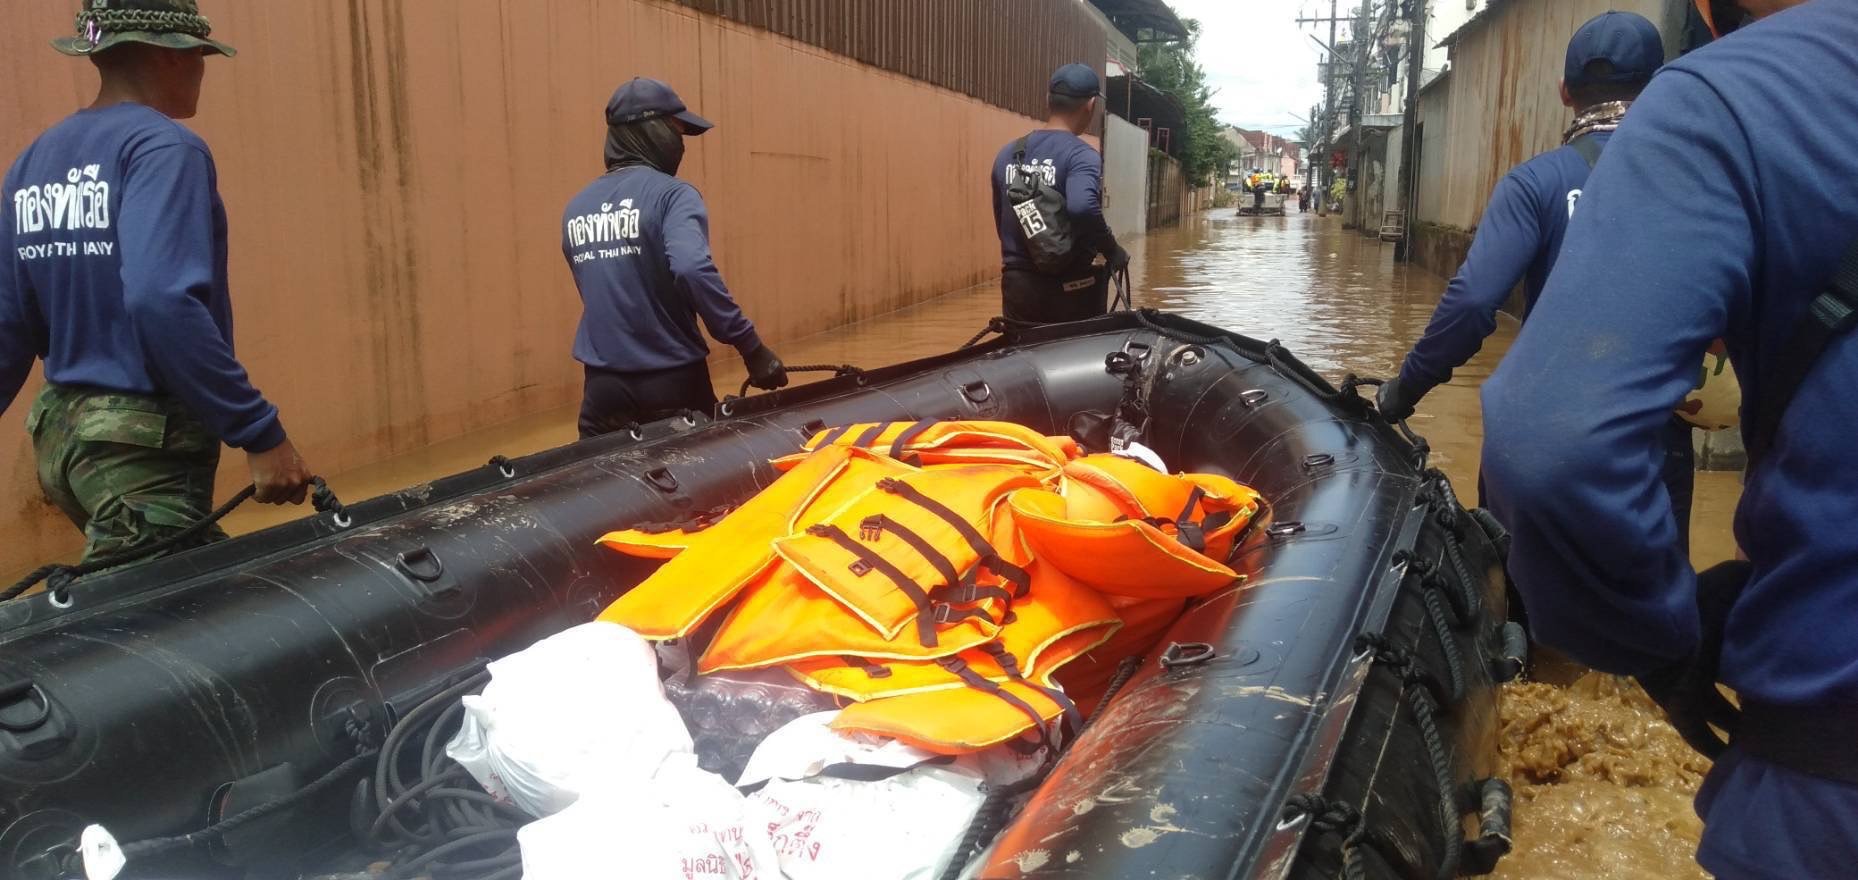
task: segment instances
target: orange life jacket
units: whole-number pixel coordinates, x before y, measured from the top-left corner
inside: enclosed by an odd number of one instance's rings
[[[1203,475],[1170,476],[1119,456],[1079,456],[1074,444],[1000,422],[871,423],[823,433],[808,441],[813,451],[780,463],[786,472],[753,499],[706,528],[637,528],[607,535],[601,543],[633,555],[670,560],[601,616],[654,639],[684,636],[723,605],[738,599],[697,664],[700,672],[781,666],[813,688],[856,701],[833,722],[837,728],[887,735],[945,754],[973,751],[1033,732],[1044,739],[1053,720],[1077,715],[1058,678],[1094,702],[1123,657],[1150,648],[1191,596],[1230,585],[1238,576],[1217,561],[1257,509],[1257,494],[1225,478]],[[900,462],[884,452],[902,452],[923,468]]]
[[[994,640],[999,634],[1004,613],[991,605],[976,614],[948,614],[949,620],[937,627],[935,645],[924,646],[914,631],[907,627],[893,638],[883,636],[788,564],[779,564],[742,592],[742,601],[731,610],[698,662],[699,673],[780,666],[820,657],[836,658],[852,656],[888,660],[915,660],[952,655]]]
[[[627,626],[650,640],[682,637],[775,564],[774,539],[792,533],[796,522],[810,511],[836,509],[878,479],[915,470],[896,461],[861,450],[838,448],[823,451],[788,472],[711,527],[676,537],[687,546],[636,587],[610,604],[598,619]],[[670,541],[635,529],[612,533],[599,540],[602,545],[636,556],[660,559]]]
[[[864,493],[803,532],[774,540],[774,549],[779,556],[888,639],[913,622],[925,647],[936,645],[935,625],[947,621],[935,611],[942,591],[964,591],[964,574],[979,564],[1013,584],[1015,589],[996,594],[1003,603],[1029,588],[1026,573],[980,531],[992,525],[995,505],[1010,491],[1042,485],[1022,469],[993,465],[975,465],[920,471],[874,481]]]
[[[974,586],[1000,589],[972,591],[973,602],[960,602],[953,591],[941,591],[940,601],[950,607],[934,611],[945,620],[937,625],[935,645],[926,645],[910,627],[888,638],[874,630],[857,615],[784,562],[771,568],[763,578],[743,591],[742,598],[720,627],[699,663],[699,672],[768,667],[816,657],[854,657],[895,660],[918,660],[950,656],[993,640],[999,633],[1006,609],[997,604],[1000,595],[1012,596],[1013,586],[985,569],[970,569]],[[997,504],[987,537],[1008,562],[1023,567],[1030,557],[1018,541],[1009,510]]]
[[[1080,454],[1074,440],[1064,437],[1048,437],[1015,423],[987,421],[923,421],[915,422],[863,423],[820,431],[802,447],[808,452],[827,446],[842,445],[882,452],[894,458],[924,465],[990,463],[1027,466],[1043,470],[1057,467]],[[775,461],[777,467],[788,465],[803,457],[804,453]]]
[[[643,558],[671,559],[688,547],[694,535],[720,522],[734,508],[719,508],[714,510],[704,511],[678,523],[641,525],[627,530],[612,532],[599,539],[596,543],[632,556]]]
[[[1085,585],[1107,594],[1159,599],[1199,595],[1233,583],[1239,576],[1219,561],[1257,509],[1257,493],[1228,479],[1210,475],[1170,476],[1130,459],[1112,455],[1092,455],[1066,464],[1060,491],[1020,490],[1009,498],[1022,538],[1037,558],[1048,560]]]
[[[1156,525],[1207,557],[1223,559],[1236,535],[1256,513],[1259,497],[1256,492],[1225,477],[1209,474],[1166,475],[1132,458],[1098,453],[1066,464],[1061,489],[1067,500],[1067,515],[1073,519],[1108,522],[1124,519],[1141,519]],[[1110,500],[1110,506],[1088,497],[1093,489]],[[1102,516],[1113,509],[1117,516]]]
[[[937,754],[964,754],[1010,741],[1035,728],[1042,733],[1051,722],[1066,715],[1073,730],[1082,724],[1074,703],[1056,688],[1018,678],[1000,684],[974,674],[953,657],[951,671],[972,676],[966,688],[930,690],[856,703],[842,709],[831,723],[832,728],[888,736]]]
[[[1108,641],[1058,670],[1055,679],[1086,716],[1093,716],[1098,703],[1126,659],[1149,652],[1185,610],[1187,599],[1139,599],[1117,596],[1106,596],[1123,624]]]
[[[1030,567],[1031,587],[1025,598],[1012,602],[1010,620],[1000,629],[997,640],[960,651],[959,656],[969,668],[986,679],[1002,682],[1021,677],[1047,682],[1054,671],[1109,640],[1122,624],[1113,606],[1049,565],[1035,563]],[[880,662],[846,652],[838,655],[822,656],[791,664],[788,670],[817,690],[860,701],[922,691],[966,686],[963,678],[935,659]]]

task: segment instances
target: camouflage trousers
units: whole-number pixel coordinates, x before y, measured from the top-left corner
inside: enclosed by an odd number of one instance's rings
[[[45,493],[86,535],[85,561],[140,549],[168,538],[210,514],[221,443],[202,421],[177,400],[169,397],[117,393],[47,384],[28,414],[27,427],[33,439],[40,485]],[[226,534],[215,526],[198,543],[224,539]]]

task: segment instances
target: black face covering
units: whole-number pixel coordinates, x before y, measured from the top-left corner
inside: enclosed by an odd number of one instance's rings
[[[668,117],[658,117],[637,122],[610,126],[605,145],[605,161],[608,172],[636,165],[649,166],[669,175],[675,175],[684,155],[684,137],[677,123]]]
[[[1754,16],[1743,9],[1737,0],[1710,0],[1711,16],[1719,33],[1724,36],[1754,21]]]

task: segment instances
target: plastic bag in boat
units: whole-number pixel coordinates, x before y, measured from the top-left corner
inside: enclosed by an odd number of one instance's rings
[[[447,754],[467,770],[491,795],[511,802],[534,816],[547,817],[573,804],[582,792],[602,787],[621,790],[649,779],[670,754],[693,754],[693,742],[679,715],[665,697],[658,679],[657,658],[650,643],[617,624],[595,622],[572,628],[488,665],[491,679],[482,694],[463,697],[464,724],[447,746]]]
[[[985,763],[979,754],[952,760],[887,738],[840,732],[829,727],[836,711],[803,716],[770,735],[757,750],[739,782],[744,787],[764,785],[749,797],[754,823],[765,829],[787,880],[862,880],[876,876],[909,880],[940,877],[985,797],[982,792],[983,766],[1011,767]]]
[[[750,758],[737,783],[739,788],[748,788],[777,779],[798,780],[818,775],[831,767],[861,766],[879,769],[906,770],[936,758],[936,754],[888,738],[834,730],[828,725],[839,713],[835,710],[809,714],[790,722],[766,737]]]
[[[698,768],[694,754],[669,755],[651,778],[632,784],[595,788],[563,811],[523,827],[518,833],[525,880],[580,880],[603,877],[684,878],[711,880],[775,880],[781,876],[778,860],[770,844],[767,824],[754,816],[746,798],[719,776]]]
[[[1023,752],[1008,744],[953,758],[942,756],[884,736],[834,729],[830,725],[840,712],[834,710],[813,713],[793,720],[765,738],[751,756],[736,785],[746,790],[776,779],[799,780],[839,771],[848,766],[866,767],[901,771],[929,763],[955,767],[996,787],[1014,784],[1036,774],[1046,761],[1043,750]]]
[[[698,676],[688,670],[665,679],[665,694],[682,716],[691,732],[701,768],[721,774],[727,780],[741,776],[749,759],[771,735],[799,717],[836,708],[835,698],[807,687],[784,670],[778,669],[738,670]]]
[[[978,774],[961,766],[924,764],[879,781],[818,776],[803,780],[775,780],[749,797],[752,821],[766,830],[783,875],[790,880],[867,880],[876,876],[894,880],[934,880],[942,875],[984,799]]]

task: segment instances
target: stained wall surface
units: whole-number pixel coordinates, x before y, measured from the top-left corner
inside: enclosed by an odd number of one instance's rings
[[[1559,145],[1573,114],[1560,101],[1559,84],[1564,70],[1567,41],[1584,21],[1608,10],[1637,12],[1661,27],[1669,48],[1675,48],[1671,0],[1503,0],[1479,15],[1455,36],[1449,80],[1429,90],[1421,103],[1426,125],[1425,156],[1421,164],[1420,220],[1468,229],[1476,226],[1490,193],[1508,170],[1536,154]]]
[[[568,350],[580,306],[560,249],[560,217],[567,198],[602,171],[603,107],[615,84],[636,74],[663,78],[719,127],[693,142],[682,172],[702,190],[711,208],[713,241],[724,276],[765,339],[778,343],[980,282],[999,271],[986,176],[996,149],[1031,126],[1029,118],[982,99],[871,66],[747,24],[662,0],[207,0],[216,35],[242,50],[236,59],[210,59],[201,115],[190,123],[215,150],[232,224],[232,274],[239,354],[315,470],[331,475],[475,429],[563,406],[578,397],[579,371]],[[70,32],[76,0],[0,0],[0,153],[9,159],[42,130],[90,99],[97,80],[88,62],[55,54],[45,41]],[[75,551],[77,534],[41,497],[22,420],[36,376],[0,424],[0,573]],[[249,481],[242,454],[228,453],[220,474],[221,498]]]

